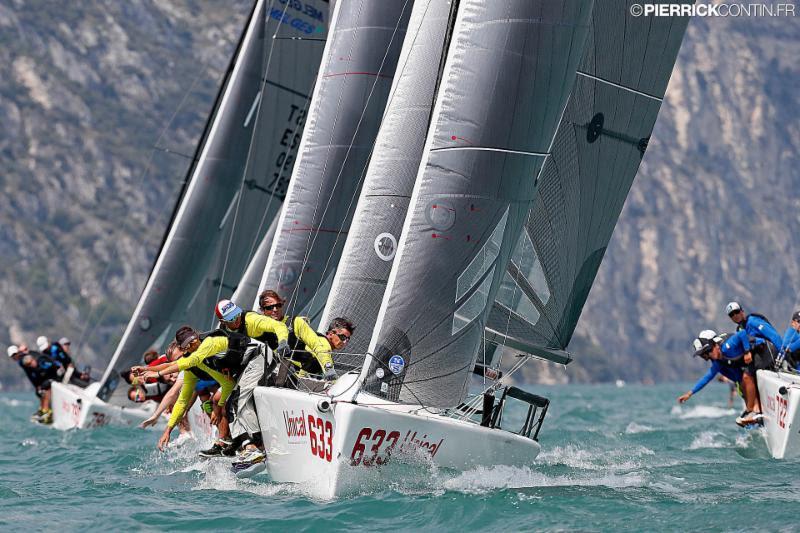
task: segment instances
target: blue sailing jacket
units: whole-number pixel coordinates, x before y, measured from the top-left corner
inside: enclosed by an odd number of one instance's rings
[[[771,324],[767,320],[760,316],[755,314],[751,314],[746,317],[744,330],[752,337],[760,338],[768,340],[774,344],[776,348],[780,347],[782,344],[782,340],[779,334]]]
[[[56,362],[60,366],[66,369],[69,366],[73,364],[71,357],[64,351],[60,344],[54,342],[44,353]]]
[[[781,346],[781,351],[785,353],[785,352],[790,351],[797,354],[800,350],[800,333],[791,327],[788,327],[784,335],[783,340]]]
[[[738,359],[748,352],[754,347],[767,342],[762,338],[753,338],[752,343],[746,330],[740,330],[730,336],[724,341],[720,347],[723,356],[727,359]]]
[[[707,373],[698,380],[691,390],[692,394],[695,394],[709,383],[719,373],[720,373],[727,378],[737,383],[741,382],[742,378],[742,372],[739,368],[734,368],[724,365],[718,361],[713,360]]]

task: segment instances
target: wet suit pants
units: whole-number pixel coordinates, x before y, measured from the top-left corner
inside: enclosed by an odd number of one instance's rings
[[[260,429],[253,396],[254,390],[264,375],[265,359],[264,354],[260,353],[251,359],[240,375],[235,389],[230,399],[232,415],[230,424],[231,436],[235,439],[246,435],[253,436],[260,433]]]

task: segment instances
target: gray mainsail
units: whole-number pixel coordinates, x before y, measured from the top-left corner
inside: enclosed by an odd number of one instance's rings
[[[291,165],[304,122],[309,93],[312,89],[326,34],[327,4],[324,0],[306,0],[308,9],[302,14],[277,0],[258,0],[255,4],[221,88],[187,177],[185,187],[153,269],[126,330],[105,373],[98,397],[107,400],[116,387],[118,371],[140,361],[143,351],[169,338],[169,331],[184,323],[203,329],[213,324],[213,306],[216,299],[233,292],[253,253],[280,207],[292,169]]]
[[[277,227],[278,217],[275,217],[267,232],[258,247],[255,251],[231,299],[232,301],[246,305],[252,302],[257,301],[259,284],[261,279],[274,238],[275,232]],[[252,308],[258,309],[257,305]]]
[[[446,0],[417,0],[413,8],[383,122],[380,128],[352,222],[321,321],[325,325],[334,317],[345,316],[351,319],[357,326],[344,354],[333,354],[338,369],[360,367],[363,362],[389,275],[423,152],[439,74],[446,50],[446,36],[452,4]]]
[[[570,340],[651,135],[688,22],[688,17],[635,17],[630,14],[631,0],[604,1],[596,5],[584,55],[579,66],[576,83],[554,140],[552,152],[539,178],[534,202],[508,267],[503,285],[487,322],[487,340],[558,362],[569,362],[569,355],[564,351]]]
[[[331,282],[343,246],[357,196],[385,107],[412,6],[412,0],[354,0],[347,2],[338,2],[335,8],[328,42],[325,49],[309,112],[309,121],[300,144],[300,156],[295,168],[260,288],[276,290],[287,300],[288,311],[296,314],[312,312],[324,306],[326,281]]]
[[[533,198],[535,177],[539,174],[574,81],[576,69],[582,54],[592,3],[580,0],[557,2],[526,0],[484,1],[461,0],[423,157],[397,251],[362,374],[365,391],[391,399],[437,407],[451,407],[462,402],[482,337],[485,321]]]

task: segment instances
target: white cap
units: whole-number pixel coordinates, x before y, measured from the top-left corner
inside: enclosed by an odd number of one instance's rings
[[[58,342],[58,343],[62,345],[71,344],[70,340],[66,337],[61,337]]]
[[[718,335],[712,330],[703,330],[698,334],[698,338],[701,339],[712,339]]]
[[[736,301],[732,301],[727,304],[725,309],[725,313],[728,315],[732,314],[731,313],[740,311],[742,309],[741,305],[737,302]]]
[[[46,336],[39,336],[36,340],[37,347],[38,347],[40,351],[43,351],[47,349],[50,345],[50,343]]]
[[[15,355],[19,352],[19,349],[17,345],[12,345],[8,347],[7,352],[7,353],[9,357],[13,357]]]

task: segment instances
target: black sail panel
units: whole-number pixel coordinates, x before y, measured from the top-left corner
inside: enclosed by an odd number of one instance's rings
[[[596,5],[584,55],[579,66],[574,87],[553,143],[551,153],[538,180],[534,201],[515,249],[515,260],[508,264],[502,290],[488,321],[487,334],[496,342],[559,362],[565,362],[564,350],[569,343],[623,206],[648,144],[688,22],[687,17],[635,17],[630,14],[631,1],[609,0]]]

